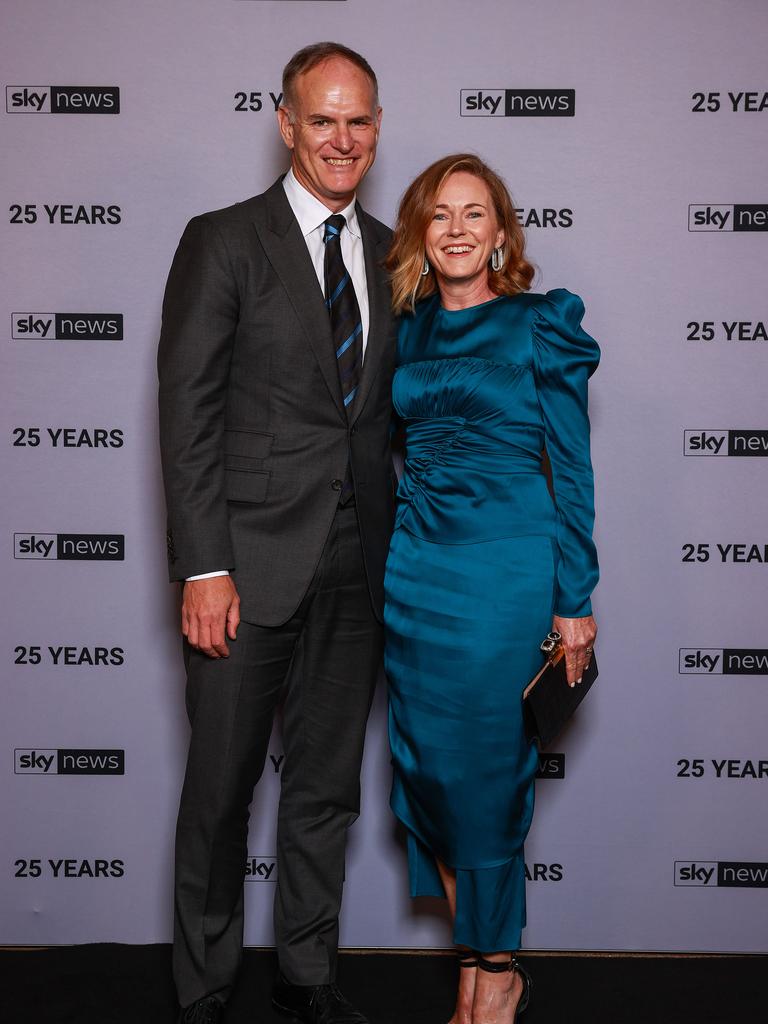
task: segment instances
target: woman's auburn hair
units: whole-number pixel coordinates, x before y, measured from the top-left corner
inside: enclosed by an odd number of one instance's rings
[[[488,285],[496,295],[514,295],[529,289],[536,270],[525,257],[525,237],[508,190],[502,178],[475,154],[457,154],[444,157],[428,166],[408,187],[401,199],[391,245],[385,264],[390,276],[392,291],[392,305],[395,313],[412,312],[417,301],[434,293],[437,287],[433,267],[426,276],[422,274],[426,252],[426,233],[434,215],[437,196],[449,176],[458,172],[466,172],[482,180],[488,188],[499,225],[505,233],[503,268],[497,272],[488,267]]]

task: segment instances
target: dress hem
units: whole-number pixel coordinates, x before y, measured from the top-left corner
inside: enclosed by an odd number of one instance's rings
[[[397,819],[425,848],[434,859],[439,861],[447,867],[455,871],[476,871],[491,870],[508,864],[523,852],[523,845],[509,856],[485,863],[469,865],[449,863],[447,858],[442,857],[434,851],[431,841],[396,809],[390,801],[390,808]],[[432,893],[423,893],[415,894],[411,895],[435,895]]]

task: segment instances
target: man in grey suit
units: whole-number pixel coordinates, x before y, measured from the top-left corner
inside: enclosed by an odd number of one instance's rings
[[[375,74],[362,56],[338,44],[322,43],[298,51],[285,68],[278,128],[291,153],[291,170],[261,196],[191,220],[179,244],[166,288],[159,355],[161,448],[168,514],[170,579],[184,581],[182,615],[191,740],[176,836],[174,972],[184,1022],[219,1021],[241,961],[248,808],[265,761],[275,708],[282,700],[284,755],[278,822],[278,870],[274,919],[280,971],[272,993],[275,1009],[309,1024],[366,1024],[334,984],[347,829],[359,813],[359,776],[365,727],[381,656],[384,564],[392,520],[394,479],[389,448],[390,390],[396,348],[387,281],[382,265],[391,233],[355,203],[356,188],[374,161],[381,117]]]

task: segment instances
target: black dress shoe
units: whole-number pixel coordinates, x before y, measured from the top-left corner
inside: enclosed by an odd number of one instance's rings
[[[205,997],[186,1007],[181,1009],[178,1019],[177,1024],[218,1024],[223,1014],[224,1006],[216,997]]]
[[[292,1017],[303,1024],[369,1024],[368,1020],[347,1001],[334,983],[315,986],[292,985],[280,974],[273,988],[272,1005],[280,1013]]]

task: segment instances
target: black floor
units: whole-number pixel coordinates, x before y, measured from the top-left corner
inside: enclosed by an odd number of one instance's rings
[[[529,955],[525,962],[534,979],[533,1002],[523,1018],[524,1024],[762,1024],[768,1020],[768,960],[765,956],[695,957],[630,957]],[[9,1024],[174,1024],[176,1002],[170,977],[170,946],[85,945],[32,951],[0,950],[0,1023]],[[345,993],[376,1024],[441,1024],[450,1018],[456,969],[452,957],[435,955],[352,953],[342,955],[338,981]],[[276,962],[272,953],[246,950],[241,978],[227,1012],[224,1024],[286,1024],[270,1008],[269,993]]]

